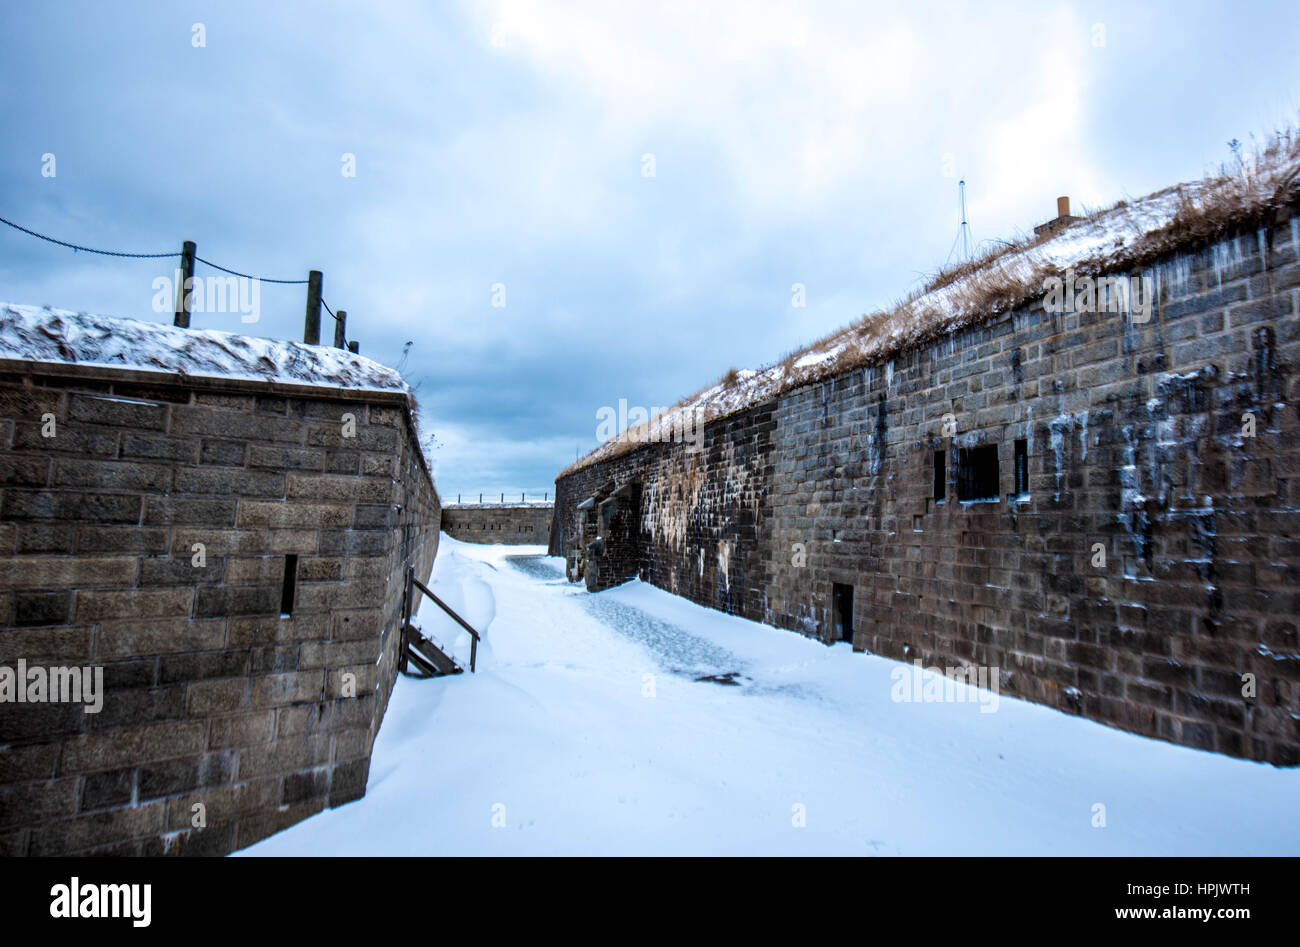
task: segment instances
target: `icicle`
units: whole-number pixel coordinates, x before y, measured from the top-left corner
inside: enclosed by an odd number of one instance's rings
[[[1066,433],[1071,430],[1073,424],[1072,419],[1063,409],[1061,414],[1050,422],[1049,426],[1050,436],[1049,443],[1055,458],[1056,489],[1055,494],[1056,501],[1060,502],[1064,464],[1065,440]],[[1060,400],[1064,402],[1064,394]]]
[[[1130,322],[1132,317],[1131,288],[1130,278],[1126,277],[1116,280],[1113,285],[1118,302],[1118,307],[1121,318],[1127,317]]]
[[[1164,261],[1157,264],[1155,268],[1157,276],[1157,298],[1163,298],[1162,291],[1167,287],[1171,298],[1177,294],[1177,288],[1176,273],[1173,266],[1172,261]]]
[[[1183,296],[1187,295],[1190,278],[1190,260],[1186,255],[1180,254],[1167,262],[1169,290],[1171,296]]]
[[[1225,272],[1230,280],[1235,275],[1240,267],[1242,257],[1240,243],[1240,236],[1232,238],[1230,242],[1219,242],[1214,244],[1212,252],[1216,278],[1217,287],[1221,289]]]

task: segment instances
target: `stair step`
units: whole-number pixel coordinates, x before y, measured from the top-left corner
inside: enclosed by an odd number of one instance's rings
[[[406,640],[408,659],[427,672],[429,676],[439,676],[459,674],[464,671],[454,659],[445,653],[435,644],[424,636],[414,627],[406,625]]]
[[[407,657],[407,665],[408,669],[405,673],[411,676],[423,679],[432,677],[441,676],[437,668],[426,660],[418,653],[408,648]],[[410,670],[413,666],[417,670]]]

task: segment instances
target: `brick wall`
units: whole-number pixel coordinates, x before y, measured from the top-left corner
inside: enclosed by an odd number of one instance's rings
[[[100,713],[86,714],[80,705],[0,703],[0,854],[219,854],[250,844],[319,810],[363,796],[373,741],[395,680],[402,567],[408,562],[426,579],[436,551],[440,504],[411,430],[406,396],[238,382],[178,384],[174,376],[70,366],[48,376],[5,362],[0,387],[0,665],[103,666],[106,695]],[[298,557],[291,615],[281,615],[287,558]],[[196,803],[205,808],[206,827],[194,827]]]
[[[532,504],[511,505],[491,504],[482,506],[470,505],[447,506],[442,509],[441,530],[451,537],[468,542],[496,544],[548,544],[553,510],[552,505]]]
[[[1045,313],[1041,301],[898,356],[798,390],[707,426],[704,450],[658,443],[558,480],[552,553],[575,552],[578,503],[636,481],[645,495],[637,573],[649,581],[706,605],[830,640],[832,584],[853,586],[855,648],[931,666],[997,666],[1003,691],[1148,736],[1281,765],[1300,765],[1300,374],[1300,265],[1296,261],[1300,221],[1288,215],[1277,224],[1162,259],[1143,272],[1159,285],[1159,300],[1149,324],[1115,313]],[[993,500],[963,502],[958,498],[959,454],[991,445],[998,467]],[[1015,493],[1016,441],[1024,440],[1028,492]],[[935,497],[935,452],[944,451],[944,499]],[[1243,675],[1255,675],[1256,693],[1243,697]]]

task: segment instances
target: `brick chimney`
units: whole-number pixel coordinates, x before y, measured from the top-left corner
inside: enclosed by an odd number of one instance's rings
[[[1036,236],[1053,235],[1062,230],[1071,223],[1080,219],[1070,214],[1070,200],[1068,196],[1059,196],[1057,200],[1057,216],[1043,224],[1036,226],[1034,230]]]

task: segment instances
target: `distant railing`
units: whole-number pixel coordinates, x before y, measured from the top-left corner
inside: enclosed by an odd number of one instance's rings
[[[513,495],[502,492],[495,493],[479,492],[475,501],[475,494],[468,494],[468,501],[461,498],[466,495],[458,493],[456,497],[456,505],[503,505],[517,502],[521,504],[535,503],[540,504],[550,503],[549,492],[544,492],[542,500],[537,500],[535,493],[530,500],[526,493],[520,493],[520,501],[514,501]]]

